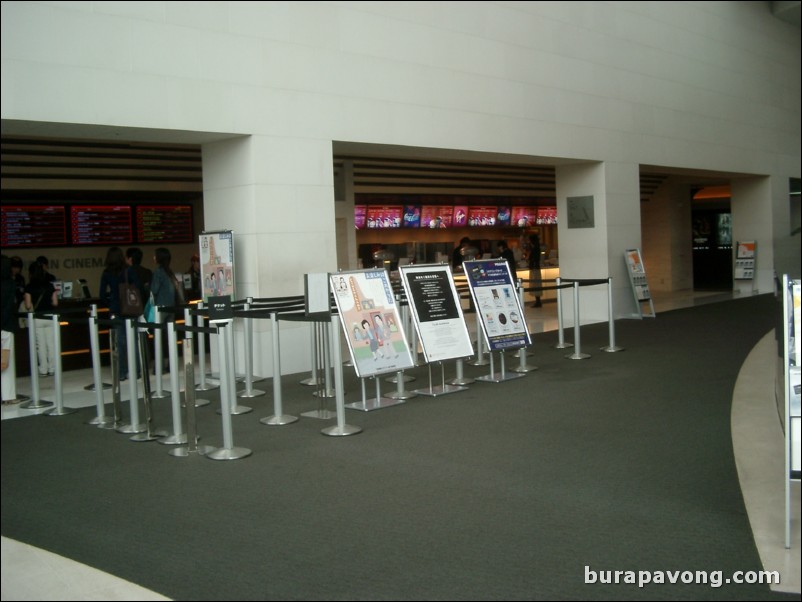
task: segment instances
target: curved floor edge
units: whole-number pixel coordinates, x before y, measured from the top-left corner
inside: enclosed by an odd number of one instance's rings
[[[784,548],[785,539],[784,438],[775,400],[775,379],[777,372],[777,357],[774,333],[772,330],[753,348],[740,370],[733,392],[731,426],[734,454],[742,492],[754,539],[765,571],[778,571],[781,577],[781,584],[771,586],[774,591],[798,593],[802,590],[800,575],[800,482],[792,482],[792,547],[788,550]]]

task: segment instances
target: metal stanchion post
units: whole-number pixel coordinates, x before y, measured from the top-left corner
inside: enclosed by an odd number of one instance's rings
[[[212,446],[198,445],[198,438],[196,424],[195,408],[194,363],[193,338],[185,338],[184,343],[185,406],[186,408],[187,426],[186,445],[172,448],[167,452],[174,457],[187,457],[192,454],[205,455],[216,450]]]
[[[206,334],[199,331],[198,342],[198,346],[199,382],[195,389],[197,391],[205,391],[217,388],[217,386],[207,384],[206,379]],[[204,323],[203,315],[199,313],[197,316],[196,325],[202,327]],[[203,303],[199,303],[197,306],[199,310],[203,310]]]
[[[623,351],[624,348],[616,345],[615,334],[613,300],[612,285],[612,277],[608,277],[607,285],[608,293],[608,312],[609,334],[609,345],[601,348],[602,351],[609,352],[616,352]]]
[[[253,319],[246,316],[243,320],[245,354],[245,389],[238,392],[238,397],[245,398],[257,397],[265,394],[265,391],[253,388]],[[247,312],[253,300],[250,296],[244,305],[243,310]]]
[[[484,343],[485,343],[482,331],[480,310],[477,306],[476,311],[476,326],[477,348],[476,359],[467,363],[476,366],[481,366],[488,365],[489,361],[485,358]],[[491,362],[492,360],[492,352],[491,355]]]
[[[321,361],[321,365],[324,376],[324,387],[319,389],[312,394],[316,396],[330,398],[335,397],[335,391],[331,384],[331,375],[330,342],[326,324],[315,322],[318,327],[319,353],[319,357]]]
[[[29,348],[29,354],[31,378],[31,400],[21,404],[19,408],[34,410],[53,407],[54,403],[50,401],[40,399],[39,378],[36,339],[36,323],[33,311],[27,312]]]
[[[92,309],[89,321],[90,345],[93,377],[93,385],[92,389],[95,391],[96,403],[96,417],[88,421],[88,423],[102,428],[114,428],[114,419],[105,415],[105,410],[104,389],[107,388],[101,381],[101,365],[99,349],[99,332],[97,318],[97,306],[92,304]]]
[[[449,382],[453,385],[469,385],[474,383],[475,379],[468,377],[464,377],[464,358],[456,359],[456,377]]]
[[[231,404],[234,398],[234,380],[233,367],[227,347],[229,338],[224,332],[220,332],[220,328],[232,328],[234,323],[230,322],[226,325],[218,327],[218,344],[220,379],[221,412],[224,446],[206,455],[206,457],[215,460],[233,460],[247,457],[252,453],[251,449],[234,447],[233,442],[233,433],[231,417]]]
[[[273,369],[274,414],[259,420],[264,424],[278,426],[293,423],[297,421],[299,417],[283,414],[281,375],[280,352],[280,337],[278,316],[273,312],[270,316],[272,335]]]
[[[238,404],[236,393],[236,379],[234,347],[234,322],[232,321],[220,336],[225,335],[228,339],[226,346],[228,354],[227,360],[229,364],[230,392],[230,410],[232,415],[238,415],[248,413],[252,411],[251,407]]]
[[[160,439],[160,443],[168,445],[182,445],[187,443],[187,436],[183,431],[183,427],[181,417],[181,407],[179,377],[179,366],[177,348],[177,340],[175,328],[175,323],[171,321],[167,324],[168,332],[169,359],[170,367],[170,385],[172,390],[171,401],[173,434]],[[186,339],[184,342],[186,346]]]
[[[97,308],[97,304],[91,304],[90,307],[89,317],[90,331],[90,344],[92,335],[91,332],[91,327],[94,318],[95,327],[97,327],[96,319],[98,315]],[[83,388],[88,391],[94,391],[98,385],[97,381],[93,379],[93,382]],[[108,383],[101,383],[100,386],[104,389],[110,389],[111,385]],[[90,421],[89,420],[89,424],[97,424],[97,423]],[[96,343],[99,341],[95,341]]]
[[[118,339],[116,330],[112,327],[109,331],[110,337],[111,368],[112,378],[112,396],[113,418],[114,423],[112,428],[117,428],[123,425],[122,420],[121,394],[120,389],[119,364],[119,354]]]
[[[136,342],[134,331],[132,318],[124,318],[126,334],[128,370],[129,370],[128,381],[129,387],[130,424],[126,425],[122,425],[117,428],[117,432],[128,434],[142,433],[146,430],[146,426],[140,422],[138,402],[137,379],[135,376],[137,363],[135,350]]]
[[[167,433],[159,434],[153,430],[152,398],[150,384],[150,378],[148,362],[148,336],[146,331],[140,331],[135,325],[134,330],[134,336],[136,337],[138,353],[142,372],[143,396],[143,406],[145,414],[145,432],[136,434],[129,438],[132,442],[147,442],[154,441]],[[129,367],[129,378],[131,377],[130,371],[133,364]]]
[[[363,429],[345,423],[344,391],[343,364],[342,359],[338,317],[334,314],[331,318],[331,329],[333,340],[334,368],[335,390],[337,425],[322,429],[321,433],[328,436],[346,436],[360,433]]]
[[[575,353],[565,356],[568,359],[580,360],[589,358],[591,354],[581,353],[580,326],[579,292],[579,282],[574,280],[573,289],[574,319],[574,341]]]
[[[316,360],[317,356],[317,326],[315,322],[312,322],[310,329],[310,339],[311,361],[311,377],[301,380],[299,384],[310,386],[317,386],[322,384],[318,374],[318,369]]]
[[[56,395],[56,407],[44,413],[49,416],[60,416],[70,414],[77,412],[77,408],[65,407],[63,397],[63,381],[61,351],[61,344],[60,317],[58,314],[53,314],[51,318],[53,326],[53,335],[55,359],[55,364],[54,383]]]
[[[157,328],[154,332],[154,358],[155,392],[151,394],[153,399],[162,399],[168,397],[170,391],[163,390],[163,367],[164,363],[163,344],[163,334],[161,328]],[[159,324],[163,324],[161,307],[155,306],[155,322]]]
[[[539,369],[535,366],[529,365],[526,358],[528,354],[525,346],[520,348],[518,352],[519,364],[517,367],[512,368],[512,371],[519,373],[525,373]],[[521,279],[520,278],[517,282],[518,295],[522,312],[524,307],[524,292]],[[521,317],[524,323],[524,327],[528,330],[528,324],[527,324],[524,316]]]
[[[573,347],[573,343],[566,343],[564,336],[563,316],[562,299],[562,293],[563,289],[559,288],[561,285],[561,277],[556,277],[557,293],[557,302],[558,324],[558,343],[554,347],[560,349]]]

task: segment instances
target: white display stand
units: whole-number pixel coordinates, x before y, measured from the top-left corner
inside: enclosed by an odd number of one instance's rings
[[[353,365],[358,377],[365,378],[406,369],[414,365],[388,274],[383,268],[335,273],[330,276],[330,285],[338,308],[340,321],[344,332]],[[367,411],[396,405],[406,400],[399,399],[381,398],[379,378],[376,378],[376,399],[368,403],[364,401],[345,405],[351,409]]]
[[[446,384],[442,362],[446,360],[466,358],[473,355],[473,349],[450,268],[447,264],[403,266],[400,269],[403,284],[412,314],[414,325],[420,341],[425,360],[429,365],[429,387],[415,390],[420,395],[436,396],[466,390],[468,387]],[[434,361],[441,364],[441,385],[434,386],[432,382],[431,365]]]
[[[624,256],[637,310],[637,317],[641,318],[646,317],[656,317],[656,315],[650,293],[645,271],[645,267],[639,249],[629,249],[625,251]],[[648,311],[644,311],[644,304],[648,305]]]
[[[800,357],[800,327],[802,322],[800,292],[800,280],[790,280],[786,274],[783,278],[784,335],[784,359],[785,420],[785,548],[791,548],[791,527],[793,512],[791,505],[791,481],[800,480],[802,468],[802,414],[800,406]]]
[[[741,241],[736,243],[736,255],[733,273],[735,290],[741,293],[755,293],[755,276],[757,268],[756,259],[756,241]]]

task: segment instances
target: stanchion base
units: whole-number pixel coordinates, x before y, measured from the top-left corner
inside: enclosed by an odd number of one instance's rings
[[[327,390],[320,392],[322,391],[314,391],[312,394],[317,397],[332,398],[336,396],[336,391],[333,389],[327,389]]]
[[[196,398],[195,400],[194,407],[198,408],[199,407],[203,407],[208,405],[212,402],[210,400],[202,398]]]
[[[415,390],[416,394],[434,397],[466,390],[468,389],[468,387],[462,386],[453,386],[447,384],[443,386],[437,386],[429,388],[423,388]]]
[[[564,357],[567,359],[578,360],[587,359],[591,357],[591,355],[590,354],[582,353],[573,353],[575,354],[567,355]]]
[[[473,366],[482,366],[489,365],[489,360],[483,357],[484,358],[474,360],[467,362],[466,363]]]
[[[368,412],[406,403],[404,400],[395,400],[383,397],[379,399],[374,399],[346,404],[345,403],[345,408]]]
[[[207,383],[201,386],[197,386],[195,387],[195,391],[207,391],[217,389],[219,388],[219,384],[217,385],[211,385]]]
[[[616,352],[624,351],[626,349],[625,348],[617,346],[606,346],[599,349],[602,351],[611,353]]]
[[[314,379],[310,377],[299,381],[299,384],[309,386],[318,386],[323,384],[324,380],[320,378]]]
[[[117,426],[115,430],[119,433],[124,434],[134,434],[139,433],[146,432],[147,427],[143,424],[134,425],[125,423]]]
[[[280,426],[290,424],[296,422],[300,419],[295,416],[281,414],[283,415],[273,415],[260,419],[261,423],[272,426]]]
[[[231,449],[221,448],[205,455],[205,457],[214,460],[234,460],[244,458],[253,454],[251,449],[239,447],[229,448]]]
[[[329,419],[336,418],[336,412],[331,411],[329,410],[323,409],[321,410],[317,410],[301,413],[301,416],[312,418],[321,419]]]
[[[63,405],[60,409],[57,407],[49,410],[43,413],[44,415],[49,416],[60,416],[72,414],[77,412],[79,409],[75,408],[64,406]]]
[[[557,343],[559,344],[554,345],[554,348],[559,349],[565,349],[574,347],[573,343],[561,343],[563,344]]]
[[[511,371],[519,373],[526,373],[538,370],[539,367],[526,364],[522,366],[516,366],[510,369]]]
[[[189,450],[188,446],[176,447],[169,450],[168,454],[175,457],[179,457],[202,456],[207,455],[218,449],[211,446],[201,445],[194,450]]]
[[[460,378],[456,378],[452,379],[447,382],[452,385],[458,385],[460,386],[473,384],[476,380],[473,378],[464,377]]]
[[[37,402],[32,401],[22,403],[19,407],[22,409],[36,410],[54,407],[55,403],[48,400],[41,399]],[[20,397],[18,394],[18,398]]]
[[[505,372],[504,374],[499,373],[495,373],[490,375],[482,376],[477,377],[476,380],[486,382],[490,382],[497,383],[524,377],[526,374]]]
[[[132,436],[128,440],[135,442],[146,442],[157,441],[160,437],[155,434],[141,433]]]
[[[114,421],[113,417],[102,416],[104,417],[95,417],[89,420],[86,424],[96,426],[99,428],[114,428]]]
[[[419,394],[413,390],[405,390],[400,392],[398,391],[394,391],[386,393],[385,396],[391,399],[401,400],[405,400],[413,398]]]
[[[257,389],[252,389],[249,393],[246,388],[246,390],[242,390],[237,392],[236,396],[240,398],[251,398],[260,396],[265,395],[265,391]]]
[[[239,415],[248,413],[253,411],[252,407],[235,404],[231,409],[230,413],[233,415]],[[221,410],[216,413],[221,414]]]
[[[181,433],[183,434],[165,436],[159,440],[160,443],[166,445],[186,445],[188,441],[186,433]]]
[[[251,380],[252,384],[253,384],[267,380],[267,377],[263,377],[254,375]]]
[[[84,390],[89,391],[94,391],[95,387],[94,383],[84,386]],[[101,383],[103,391],[104,390],[108,390],[112,388],[112,385],[109,383]]]
[[[410,382],[416,380],[416,377],[404,374],[403,376],[403,380],[406,384],[406,382]],[[389,383],[397,384],[398,382],[398,378],[396,374],[395,376],[389,377],[384,380],[387,382],[391,382]]]
[[[321,434],[328,436],[346,436],[358,434],[362,432],[362,428],[346,424],[341,427],[337,425],[325,428],[321,430]]]
[[[18,393],[16,397],[16,399],[20,401],[21,402],[27,402],[31,400],[31,397],[23,394]]]
[[[162,392],[157,394],[155,391],[151,393],[150,398],[153,399],[164,399],[170,397],[171,397],[170,391],[162,389],[164,390],[160,391]]]

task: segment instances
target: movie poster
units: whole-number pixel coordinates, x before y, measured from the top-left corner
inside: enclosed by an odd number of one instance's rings
[[[208,303],[209,297],[220,297],[228,295],[233,301],[235,297],[234,270],[234,244],[232,231],[221,231],[217,232],[205,232],[200,235],[199,239],[201,270],[202,296],[204,303]]]
[[[359,377],[366,377],[413,367],[413,363],[387,272],[382,269],[372,269],[331,274],[330,281],[353,363]]]

